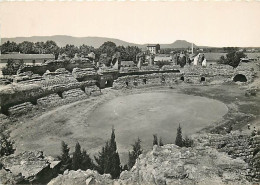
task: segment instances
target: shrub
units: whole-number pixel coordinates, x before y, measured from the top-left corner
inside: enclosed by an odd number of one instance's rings
[[[177,129],[177,133],[175,143],[177,146],[182,147],[183,145],[182,133],[182,129],[179,123],[179,127]]]
[[[133,151],[131,152],[129,152],[128,168],[129,169],[131,169],[134,165],[136,161],[136,160],[140,154],[142,154],[143,151],[141,147],[141,140],[138,138],[132,146],[133,147]]]
[[[13,144],[15,144],[11,141],[10,141],[6,135],[2,135],[0,139],[0,157],[10,155],[14,153],[15,149],[13,148]]]
[[[3,75],[16,75],[18,70],[19,70],[20,67],[24,65],[24,64],[23,60],[15,61],[11,59],[8,59],[6,66],[3,69],[2,67],[2,71]]]

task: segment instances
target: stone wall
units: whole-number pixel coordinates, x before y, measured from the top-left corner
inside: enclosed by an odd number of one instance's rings
[[[248,178],[251,180],[256,181],[260,181],[260,166],[257,166],[256,162],[255,157],[260,154],[260,135],[252,136],[251,136],[247,134],[233,132],[230,134],[225,135],[215,134],[209,134],[201,135],[197,138],[195,139],[200,143],[204,143],[203,147],[204,146],[208,146],[216,148],[218,151],[227,153],[229,155],[233,158],[238,158],[238,157],[242,159],[249,164],[248,173]]]
[[[31,111],[34,107],[34,105],[33,104],[29,102],[25,102],[25,103],[20,104],[10,107],[8,111],[10,116],[19,116],[25,114],[26,114]]]
[[[75,60],[71,61],[59,60],[50,60],[52,61],[47,61],[46,63],[39,65],[31,66],[24,66],[21,70],[20,68],[19,73],[27,72],[30,71],[36,74],[42,75],[48,70],[52,72],[60,68],[64,68],[69,71],[72,72],[73,69],[76,68],[93,68],[94,66],[91,61],[85,60]]]
[[[182,73],[152,73],[154,74],[140,75],[135,75],[119,77],[118,79],[114,81],[113,88],[117,89],[124,88],[143,87],[156,86],[165,85],[169,85],[177,83],[183,75]]]
[[[86,73],[85,76],[88,80],[86,81],[78,81],[70,72],[63,68],[61,68],[54,72],[50,72],[44,73],[42,77],[31,75],[28,72],[24,73],[20,76],[15,76],[15,79],[21,79],[14,83],[9,85],[0,91],[0,101],[1,109],[2,113],[8,114],[8,109],[17,105],[22,104],[26,102],[30,102],[33,104],[37,104],[38,102],[41,104],[46,104],[50,99],[50,101],[54,100],[54,102],[61,101],[58,100],[56,95],[52,94],[57,94],[62,97],[63,92],[71,90],[76,89],[74,93],[79,92],[84,92],[88,86],[92,86],[96,84],[96,80],[92,80],[93,74]],[[81,99],[84,97],[80,96],[78,97]],[[74,96],[72,92],[71,96]],[[84,96],[85,99],[88,96]],[[68,102],[72,102],[69,99]],[[71,99],[76,99],[75,97]],[[66,96],[66,93],[63,94]],[[88,75],[90,76],[88,79]],[[81,89],[81,91],[77,90]],[[63,98],[66,99],[67,97]]]

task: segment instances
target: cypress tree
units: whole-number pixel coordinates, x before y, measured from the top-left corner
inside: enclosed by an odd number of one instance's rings
[[[163,146],[164,145],[161,137],[160,136],[159,145],[159,146]]]
[[[158,141],[157,134],[154,134],[153,137],[154,138],[153,141],[153,146],[156,145],[158,145]]]
[[[179,127],[177,129],[177,133],[175,143],[177,146],[182,147],[183,145],[182,133],[182,129],[179,123]]]
[[[133,147],[133,151],[131,152],[129,152],[128,168],[131,169],[134,165],[136,161],[136,160],[141,153],[142,155],[142,151],[143,151],[141,147],[141,140],[138,138],[132,146]]]
[[[75,148],[75,152],[73,153],[72,162],[72,168],[73,170],[77,170],[81,168],[82,157],[81,148],[80,144],[77,142]]]
[[[117,145],[116,145],[114,128],[112,128],[112,130],[110,142],[110,151],[109,158],[112,160],[109,160],[110,162],[109,166],[111,166],[110,173],[113,179],[119,177],[121,172],[121,168],[119,155],[117,151]]]
[[[82,153],[82,159],[81,168],[82,170],[93,169],[93,164],[92,160],[88,154],[87,154],[86,150],[83,150]]]
[[[62,152],[61,156],[58,156],[58,158],[61,162],[61,172],[65,171],[66,169],[70,169],[71,167],[71,159],[69,153],[70,149],[67,144],[63,141],[61,143],[61,148]]]
[[[113,179],[118,178],[122,170],[121,168],[119,155],[117,151],[117,147],[115,139],[115,135],[114,128],[112,128],[112,131],[110,140],[106,142],[105,148],[104,146],[101,151],[97,157],[94,157],[96,162],[95,169],[101,174],[107,173],[111,174],[111,175]]]

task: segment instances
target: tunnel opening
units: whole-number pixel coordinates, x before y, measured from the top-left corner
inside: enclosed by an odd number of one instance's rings
[[[205,77],[201,77],[201,80],[199,81],[204,82],[206,81]]]
[[[58,96],[62,98],[63,98],[62,93],[60,90],[58,93],[57,91]]]
[[[146,84],[147,83],[147,79],[143,79],[143,83]]]
[[[182,81],[184,81],[184,77],[183,76],[179,79]]]
[[[129,84],[129,82],[125,82],[126,86],[130,85]]]
[[[237,74],[233,79],[234,82],[247,82],[247,80],[246,76],[241,74]]]
[[[105,87],[112,87],[113,85],[113,81],[111,80],[106,80],[105,85]]]

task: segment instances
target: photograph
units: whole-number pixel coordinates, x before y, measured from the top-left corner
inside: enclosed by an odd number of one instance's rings
[[[16,1],[2,0],[0,4],[0,185],[26,184],[33,185],[260,185],[260,1],[172,1],[162,0],[152,1],[93,0],[87,1],[66,0]]]

